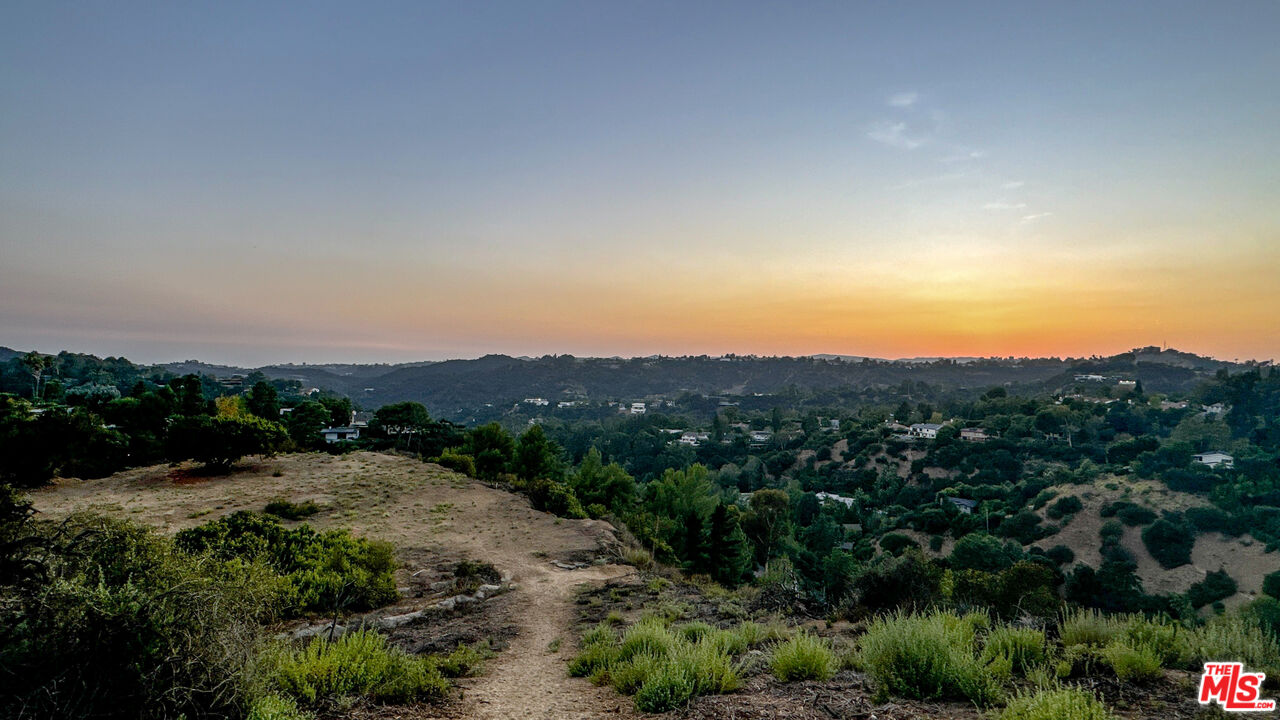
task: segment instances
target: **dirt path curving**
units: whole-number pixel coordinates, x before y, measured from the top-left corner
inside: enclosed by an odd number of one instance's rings
[[[630,699],[567,675],[567,661],[574,647],[574,590],[583,583],[600,582],[632,572],[631,567],[591,564],[573,571],[556,567],[555,560],[590,561],[612,537],[612,527],[599,521],[562,519],[531,508],[526,498],[490,487],[438,466],[403,457],[361,452],[340,456],[306,453],[246,462],[231,475],[207,478],[191,477],[188,467],[151,466],[92,481],[64,480],[32,493],[37,510],[52,518],[85,508],[140,521],[170,533],[207,522],[237,510],[261,511],[269,499],[313,500],[327,509],[307,521],[319,529],[345,527],[358,534],[393,542],[404,565],[400,580],[431,558],[465,558],[488,561],[517,583],[509,598],[519,608],[513,620],[517,630],[508,647],[488,664],[482,676],[466,681],[462,697],[448,708],[421,706],[372,712],[361,717],[438,717],[495,720],[576,720],[636,717]],[[548,648],[558,638],[561,645],[557,653]]]
[[[630,700],[607,688],[596,688],[584,680],[567,677],[565,659],[574,647],[573,627],[573,603],[575,588],[583,583],[600,582],[626,574],[631,569],[609,565],[571,571],[548,567],[529,566],[517,575],[521,583],[517,591],[522,605],[520,633],[493,663],[465,696],[474,717],[495,720],[526,718],[533,720],[567,720],[633,717]],[[549,648],[558,638],[562,644],[557,653]]]

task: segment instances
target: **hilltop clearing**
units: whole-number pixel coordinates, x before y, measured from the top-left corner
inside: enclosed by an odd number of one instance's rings
[[[425,622],[391,633],[392,640],[410,648],[446,643],[469,633],[487,633],[508,644],[481,677],[462,681],[463,691],[447,705],[359,709],[358,717],[467,718],[584,718],[629,716],[629,703],[612,692],[566,676],[562,656],[547,649],[560,637],[569,648],[572,598],[579,586],[625,575],[629,568],[599,562],[614,542],[612,528],[604,522],[565,520],[532,509],[523,497],[491,488],[446,470],[408,458],[369,453],[334,456],[311,453],[263,459],[226,476],[203,476],[189,467],[150,466],[95,480],[64,480],[32,494],[39,512],[55,517],[86,509],[135,520],[173,533],[240,510],[261,511],[270,500],[282,498],[297,503],[314,502],[323,509],[306,521],[318,529],[349,527],[355,534],[394,542],[401,567],[397,579],[404,597],[394,606],[370,615],[386,616],[422,610],[437,602],[424,579],[439,577],[438,569],[462,558],[490,563],[513,583],[512,590],[477,610],[444,616],[439,623]]]

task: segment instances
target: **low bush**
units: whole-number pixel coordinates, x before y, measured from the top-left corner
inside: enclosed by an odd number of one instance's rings
[[[740,681],[732,656],[747,649],[748,641],[734,630],[717,630],[704,623],[693,622],[673,631],[660,616],[648,616],[618,635],[609,624],[602,623],[583,635],[581,652],[570,662],[569,673],[574,676],[586,677],[598,684],[608,683],[621,693],[634,695],[635,707],[644,712],[664,712],[678,707],[697,695],[728,692],[739,687]]]
[[[284,499],[275,499],[268,503],[263,510],[266,514],[289,520],[299,520],[317,514],[322,508],[313,501],[309,500],[302,503],[294,503]]]
[[[1237,592],[1238,586],[1235,580],[1222,569],[1208,573],[1204,579],[1195,583],[1188,589],[1187,597],[1193,608],[1199,608],[1219,600],[1232,596]]]
[[[474,458],[470,455],[462,453],[455,449],[450,448],[443,451],[435,461],[440,465],[448,469],[461,473],[470,477],[477,477],[477,472]]]
[[[1005,659],[1013,670],[1024,675],[1032,668],[1043,663],[1047,657],[1045,633],[1041,630],[1006,627],[998,627],[987,635],[982,654],[982,661],[987,664],[997,659]]]
[[[1144,644],[1131,645],[1124,642],[1115,642],[1103,649],[1101,654],[1114,671],[1119,679],[1126,682],[1144,682],[1160,678],[1162,674],[1161,659],[1155,650]]]
[[[882,693],[920,699],[965,699],[982,706],[996,702],[1000,696],[999,684],[1002,679],[999,669],[984,664],[975,656],[975,619],[939,612],[926,615],[915,615],[899,612],[874,619],[858,643],[858,662],[877,682]]]
[[[274,694],[268,694],[254,700],[250,705],[246,720],[310,720],[312,716],[298,708],[296,701],[289,697],[284,697]]]
[[[997,716],[999,720],[1115,720],[1115,716],[1108,711],[1105,705],[1093,695],[1083,690],[1064,688],[1018,693],[1008,703],[1005,709]]]
[[[316,637],[303,650],[279,652],[268,659],[271,682],[280,693],[307,704],[336,701],[341,698],[356,696],[378,703],[401,703],[442,698],[449,688],[449,683],[442,675],[433,658],[414,656],[387,645],[384,637],[373,631],[354,631],[332,642]]]
[[[838,666],[838,659],[827,642],[811,634],[801,632],[774,647],[771,665],[772,672],[780,681],[787,682],[802,680],[827,680],[834,674]]]
[[[1065,496],[1050,505],[1046,511],[1046,515],[1050,518],[1055,519],[1060,519],[1066,516],[1075,514],[1080,511],[1083,507],[1082,503],[1078,497],[1074,496]]]
[[[1124,631],[1123,621],[1091,609],[1080,609],[1066,612],[1063,617],[1059,629],[1060,638],[1064,647],[1081,646],[1100,648],[1107,645]]]
[[[330,612],[336,609],[360,611],[382,606],[396,599],[397,593],[394,578],[395,562],[390,544],[352,536],[343,529],[318,533],[306,524],[288,530],[272,517],[241,511],[207,524],[180,532],[175,539],[179,548],[191,554],[206,553],[220,560],[237,560],[263,563],[287,578],[291,587],[288,608],[292,615],[307,611]]]
[[[1265,594],[1275,598],[1280,599],[1280,571],[1276,571],[1264,576],[1262,589]]]
[[[1195,540],[1194,530],[1184,523],[1167,517],[1156,521],[1142,532],[1142,539],[1149,553],[1167,570],[1190,563],[1190,556]]]
[[[1242,614],[1232,614],[1214,618],[1190,635],[1191,661],[1196,664],[1212,661],[1235,661],[1244,663],[1251,671],[1265,672],[1271,681],[1280,676],[1280,646],[1275,638],[1267,633],[1254,619]]]

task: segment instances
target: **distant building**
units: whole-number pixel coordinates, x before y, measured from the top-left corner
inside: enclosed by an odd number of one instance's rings
[[[537,406],[545,406],[549,405],[550,401],[544,398],[537,397],[539,398],[526,398],[522,401],[526,404],[529,404]]]
[[[630,414],[646,414],[646,402],[632,402],[630,408]]]
[[[560,401],[556,404],[558,408],[569,408],[574,407],[578,404],[577,401]]]
[[[991,437],[981,428],[964,428],[960,430],[959,436],[963,440],[977,442],[988,440]]]
[[[978,501],[962,498],[949,496],[945,499],[950,502],[963,514],[972,514],[973,510],[977,507]]]
[[[1103,382],[1107,379],[1105,376],[1094,374],[1079,374],[1075,375],[1075,382]]]
[[[917,423],[910,426],[909,430],[909,434],[913,437],[932,439],[936,438],[938,430],[941,429],[942,425],[933,423]]]
[[[1195,462],[1214,468],[1221,467],[1232,468],[1234,463],[1234,459],[1232,455],[1222,451],[1215,450],[1194,455],[1193,458]]]
[[[321,430],[321,434],[326,442],[331,443],[343,441],[356,440],[360,437],[360,427],[350,426],[332,427]]]
[[[766,443],[772,439],[773,433],[765,430],[756,430],[750,432],[748,437],[751,443]]]
[[[854,498],[826,492],[819,492],[815,494],[820,503],[826,504],[828,502],[838,502],[850,508],[856,503]]]
[[[1166,400],[1160,402],[1160,410],[1184,409],[1188,407],[1188,403],[1185,401],[1170,401]]]
[[[687,432],[682,434],[678,441],[679,443],[695,447],[699,446],[702,442],[706,441],[710,438],[710,434],[705,432]]]
[[[1223,403],[1219,402],[1211,405],[1206,405],[1202,406],[1203,413],[1206,415],[1212,415],[1219,416],[1225,413],[1227,409]]]

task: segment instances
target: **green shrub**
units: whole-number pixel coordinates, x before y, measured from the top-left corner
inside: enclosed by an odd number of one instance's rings
[[[984,663],[989,663],[998,658],[1007,659],[1012,669],[1024,675],[1033,667],[1044,662],[1046,658],[1046,639],[1043,631],[1034,629],[1023,629],[1008,627],[1000,627],[993,630],[987,635],[981,656]]]
[[[646,618],[627,629],[624,633],[619,648],[618,660],[626,661],[640,654],[646,654],[658,657],[664,657],[670,654],[682,640],[660,621],[652,618]]]
[[[1166,570],[1190,563],[1190,555],[1195,541],[1194,530],[1184,523],[1162,517],[1142,532],[1142,539],[1148,551]]]
[[[1168,619],[1150,619],[1136,615],[1129,618],[1123,632],[1123,642],[1135,648],[1145,648],[1155,655],[1162,667],[1176,669],[1186,667],[1191,657],[1191,635],[1185,628]]]
[[[1193,608],[1197,608],[1234,595],[1238,588],[1237,583],[1222,569],[1208,573],[1204,579],[1194,584],[1188,589],[1187,597]]]
[[[262,562],[287,578],[293,590],[288,608],[294,613],[309,611],[330,612],[337,608],[358,611],[383,606],[398,597],[393,573],[396,567],[391,544],[352,536],[344,530],[332,530],[321,533],[304,524],[292,529],[285,528],[274,518],[244,511],[240,511],[213,522],[178,533],[175,539],[178,547],[191,554],[208,553],[217,559]]]
[[[1083,690],[1062,688],[1019,693],[1010,700],[1005,708],[998,716],[998,720],[1115,720],[1115,718],[1095,696]]]
[[[466,475],[470,477],[477,477],[476,467],[474,458],[455,449],[451,448],[444,450],[436,461],[440,465],[446,468]]]
[[[717,630],[704,623],[689,623],[675,632],[657,617],[650,616],[630,627],[620,637],[606,624],[602,623],[583,635],[582,652],[569,664],[570,675],[588,677],[599,685],[609,681],[618,692],[633,694],[637,709],[647,712],[664,712],[683,704],[696,695],[729,692],[741,684],[732,654],[746,649],[747,642],[735,631]]]
[[[1081,646],[1099,648],[1104,647],[1124,631],[1124,624],[1122,620],[1104,615],[1096,610],[1088,609],[1066,611],[1060,625],[1060,638],[1064,647]]]
[[[1132,645],[1122,642],[1114,642],[1102,650],[1102,656],[1112,668],[1120,680],[1127,682],[1143,682],[1160,678],[1162,674],[1161,659],[1155,650],[1145,645]]]
[[[164,718],[238,714],[247,692],[248,661],[257,653],[262,623],[274,620],[289,586],[262,564],[191,556],[175,549],[171,540],[135,523],[79,514],[57,523],[31,522],[9,501],[0,500],[0,604],[0,717],[99,717]]]
[[[452,651],[448,655],[438,658],[437,665],[442,675],[449,678],[469,677],[478,674],[483,665],[484,661],[493,656],[487,645],[483,643],[477,646],[471,646],[460,644]]]
[[[252,701],[246,720],[310,720],[311,714],[303,711],[298,708],[295,700],[290,697],[284,697],[274,694],[269,694]]]
[[[999,673],[982,664],[974,652],[974,624],[951,613],[934,613],[927,615],[912,615],[899,612],[873,620],[859,642],[859,663],[879,684],[882,692],[917,699],[966,699],[984,707],[1000,699]]]
[[[1065,496],[1053,503],[1046,511],[1046,515],[1053,519],[1059,519],[1065,516],[1074,514],[1080,511],[1083,507],[1082,503],[1078,497],[1074,496]]]
[[[802,632],[774,647],[771,668],[774,676],[785,683],[800,680],[827,680],[834,674],[838,666],[838,660],[827,642],[811,634]]]
[[[271,500],[265,507],[264,513],[289,520],[299,520],[315,514],[322,508],[313,501],[309,500],[302,503],[295,503],[282,499]]]
[[[276,687],[283,693],[310,704],[356,696],[375,702],[401,703],[442,698],[450,687],[432,659],[414,656],[387,645],[384,637],[373,631],[354,631],[332,642],[317,636],[302,650],[277,654],[270,674]]]
[[[1234,522],[1230,514],[1216,507],[1194,507],[1186,510],[1184,515],[1189,523],[1197,530],[1203,532],[1220,532],[1228,535],[1235,536],[1241,535],[1247,524]]]
[[[1280,677],[1280,646],[1275,638],[1265,632],[1253,618],[1238,613],[1213,618],[1202,627],[1192,632],[1190,638],[1192,661],[1197,664],[1212,661],[1235,661],[1244,663],[1251,671],[1265,672],[1269,678]]]
[[[1138,526],[1150,524],[1156,520],[1157,516],[1155,512],[1150,509],[1130,503],[1117,512],[1117,516],[1126,526]]]
[[[1071,548],[1064,545],[1058,545],[1051,548],[1046,552],[1046,556],[1057,565],[1065,565],[1074,561],[1075,555]]]
[[[1265,576],[1263,582],[1262,588],[1264,593],[1274,598],[1280,599],[1280,571],[1275,571]]]
[[[661,713],[674,709],[686,703],[695,695],[697,680],[687,665],[667,662],[659,664],[650,674],[636,692],[634,699],[636,708],[643,712]]]

